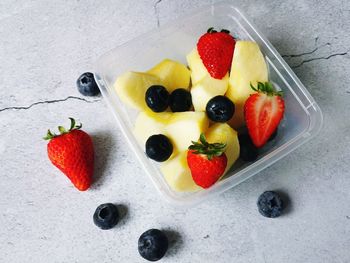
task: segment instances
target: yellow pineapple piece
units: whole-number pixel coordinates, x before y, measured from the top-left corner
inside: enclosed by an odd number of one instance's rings
[[[198,53],[197,48],[195,48],[186,56],[187,62],[191,70],[191,76],[192,86],[193,86],[202,79],[209,74],[202,61]]]
[[[190,70],[184,65],[178,62],[169,59],[165,59],[151,69],[146,72],[157,77],[163,82],[166,89],[171,93],[174,89],[180,88],[189,89],[190,79]]]
[[[197,141],[199,138],[201,133],[203,133],[208,129],[209,125],[209,121],[207,117],[205,112],[194,112],[191,111],[187,112],[180,112],[172,113],[171,117],[170,117],[166,127],[166,131],[174,145],[177,150],[181,152],[187,150],[190,145],[191,145],[191,141]]]
[[[146,142],[149,137],[156,134],[162,134],[166,135],[166,126],[168,121],[172,114],[172,113],[168,112],[164,112],[156,113],[150,110],[146,110],[148,111],[140,112],[138,115],[135,122],[134,129],[133,131],[135,136],[141,145],[145,145]]]
[[[194,107],[195,111],[205,111],[206,109],[207,102],[212,98],[218,95],[223,95],[226,93],[228,86],[229,74],[228,76],[228,72],[225,77],[221,79],[217,79],[213,78],[208,74],[191,88],[192,103]]]
[[[162,81],[157,77],[146,73],[136,72],[127,72],[122,75],[118,77],[114,85],[114,88],[120,99],[126,104],[131,107],[135,109],[142,110],[148,110],[148,107],[145,101],[145,94],[148,88],[153,85],[163,85]]]
[[[187,164],[187,151],[185,151],[180,153],[173,158],[161,164],[160,169],[163,174],[165,179],[170,187],[175,191],[180,192],[191,192],[196,191],[202,189],[196,185],[192,178],[190,170]]]
[[[227,124],[225,123],[216,123],[209,128],[205,134],[208,142],[211,143],[226,143],[226,147],[225,152],[227,159],[227,166],[225,171],[224,174],[228,171],[237,159],[238,159],[240,151],[240,147],[238,139],[238,135],[236,131]]]
[[[233,57],[229,81],[229,85],[226,96],[234,102],[235,106],[235,112],[233,118],[229,122],[232,127],[238,128],[244,125],[244,111],[243,113],[244,104],[248,97],[256,91],[251,89],[250,84],[255,85],[259,82],[264,82],[268,81],[268,72],[266,63],[257,43],[250,41],[237,41],[235,45],[234,55]]]

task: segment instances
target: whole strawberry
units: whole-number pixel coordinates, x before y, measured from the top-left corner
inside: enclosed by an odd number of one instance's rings
[[[218,79],[222,79],[226,75],[230,68],[233,56],[235,42],[234,38],[230,35],[228,30],[221,30],[221,32],[218,32],[212,29],[214,28],[209,28],[206,34],[202,35],[199,40],[197,44],[197,49],[200,57],[203,63],[210,75],[214,78]]]
[[[60,133],[61,134],[57,135],[48,130],[47,135],[44,139],[46,140],[50,140],[47,147],[48,156],[51,162],[67,176],[78,190],[83,191],[87,190],[91,184],[94,168],[94,150],[91,137],[85,132],[79,129],[83,126],[81,124],[76,126],[74,118],[69,118],[71,121],[70,129],[68,130],[61,126],[57,127]]]
[[[282,92],[275,91],[271,83],[269,82],[262,83],[258,82],[257,88],[251,85],[252,89],[257,92],[251,95],[246,101],[244,107],[244,113],[245,119],[249,134],[253,142],[256,147],[262,147],[276,130],[279,124],[283,117],[284,113],[285,106],[284,101],[282,97]]]
[[[193,179],[196,184],[204,188],[208,188],[218,181],[223,174],[226,168],[227,164],[227,158],[224,152],[226,144],[220,143],[208,143],[203,133],[200,137],[200,142],[191,142],[193,143],[189,148],[187,155],[187,162]]]

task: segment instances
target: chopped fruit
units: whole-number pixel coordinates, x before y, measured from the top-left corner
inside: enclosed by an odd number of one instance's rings
[[[212,77],[218,79],[222,79],[226,75],[230,68],[235,45],[235,41],[233,37],[229,33],[225,32],[217,32],[211,28],[207,32],[207,33],[201,36],[197,44],[198,53],[205,67],[209,73]]]
[[[217,79],[213,78],[208,74],[191,88],[191,92],[193,104],[195,111],[205,111],[206,107],[207,104],[210,99],[218,95],[223,95],[226,93],[228,86],[228,82],[229,76],[227,72],[226,76],[221,79]]]
[[[209,120],[204,112],[180,112],[176,113],[173,113],[169,119],[166,129],[167,135],[169,135],[176,149],[181,152],[187,150],[193,140],[197,140],[199,138],[200,134],[204,132],[208,129],[209,125]]]
[[[168,106],[169,102],[169,93],[163,86],[159,85],[153,85],[147,89],[145,96],[145,100],[147,105],[152,111],[157,112],[162,112],[166,110]]]
[[[280,122],[283,117],[284,111],[284,101],[281,95],[281,92],[276,92],[273,87],[271,83],[267,82],[263,83],[259,82],[256,89],[252,85],[251,88],[258,93],[256,93],[251,95],[246,101],[244,107],[244,111],[245,119],[247,126],[249,134],[255,146],[259,148],[263,146],[268,140],[277,128]]]
[[[93,216],[93,220],[95,225],[104,230],[107,230],[112,228],[118,223],[119,219],[119,213],[117,208],[114,204],[110,203],[106,203],[98,206]]]
[[[209,119],[215,122],[225,122],[231,119],[233,115],[235,110],[235,106],[231,100],[226,97],[222,95],[218,95],[208,101],[206,108],[206,112],[207,114]]]
[[[283,201],[279,195],[279,194],[273,191],[265,191],[264,193],[259,196],[257,204],[260,214],[264,216],[264,217],[273,218],[279,217],[282,213],[284,208],[284,204]]]
[[[145,259],[149,261],[158,261],[164,256],[168,249],[168,239],[166,235],[161,231],[157,229],[150,229],[142,234],[139,238],[138,243],[138,250],[140,255]]]
[[[243,135],[239,135],[240,152],[240,156],[239,156],[243,161],[250,162],[255,161],[258,157],[258,149],[255,147],[248,134],[241,134]]]
[[[145,101],[145,95],[148,88],[153,85],[162,85],[161,80],[157,77],[146,73],[136,72],[127,72],[122,75],[118,77],[114,85],[114,87],[121,100],[129,106],[139,110],[147,110],[148,107]]]
[[[198,53],[197,48],[195,48],[186,56],[187,62],[191,70],[191,77],[192,87],[205,77],[208,76],[210,76],[201,59]]]
[[[76,83],[77,83],[77,87],[79,92],[83,95],[86,96],[95,96],[99,94],[100,92],[100,91],[96,82],[95,81],[93,73],[87,72],[85,73],[83,73],[78,79]]]
[[[250,88],[250,84],[256,85],[257,82],[266,82],[268,79],[267,65],[257,43],[250,41],[237,41],[235,47],[230,74],[229,87],[227,91],[226,96],[233,101],[236,107],[235,113],[233,117],[230,121],[230,125],[235,128],[238,128],[244,125],[244,114],[243,110],[245,102],[251,94],[256,92]]]
[[[225,153],[225,154],[227,158],[227,166],[225,171],[224,174],[228,171],[238,158],[240,154],[240,145],[237,136],[237,132],[227,124],[225,123],[216,123],[210,127],[206,133],[206,137],[208,142],[211,143],[222,143],[226,144]]]
[[[53,134],[49,129],[47,135],[44,139],[46,140],[50,140],[47,146],[47,151],[50,161],[67,176],[78,190],[83,191],[87,190],[91,184],[94,168],[94,149],[91,137],[86,133],[80,129],[83,125],[76,125],[74,119],[70,117],[71,123],[70,129],[68,130],[61,126],[58,127],[60,135]]]
[[[284,115],[284,102],[279,91],[275,91],[268,81],[268,66],[262,53],[257,43],[250,41],[236,41],[228,30],[223,29],[219,32],[211,28],[199,38],[196,46],[186,57],[188,67],[178,62],[168,59],[163,60],[145,73],[137,72],[127,72],[119,77],[114,84],[116,92],[124,103],[140,111],[135,121],[134,134],[150,159],[160,162],[159,166],[169,187],[174,191],[181,192],[191,192],[210,187],[223,177],[229,170],[235,169],[234,163],[239,159],[248,162],[256,161],[260,153],[258,148],[276,137],[277,127]],[[248,133],[238,136],[236,129],[243,128],[246,124]],[[147,249],[153,249],[151,241],[147,241]]]
[[[215,142],[217,143],[208,143],[203,133],[200,136],[200,142],[191,142],[193,143],[189,148],[187,155],[187,162],[193,179],[195,183],[203,188],[208,188],[217,182],[224,173],[226,169],[227,165],[227,158],[224,152],[226,147],[226,144]]]
[[[151,135],[158,134],[166,134],[166,128],[165,128],[168,121],[172,114],[172,113],[169,112],[155,113],[149,110],[142,112],[140,112],[136,119],[134,129],[134,133],[141,145],[145,145],[145,144],[147,140]]]
[[[187,151],[181,153],[177,155],[173,158],[163,163],[160,167],[161,172],[163,173],[164,177],[171,189],[175,191],[182,192],[192,192],[200,189],[193,180],[191,173],[187,164]]]
[[[169,105],[173,113],[174,112],[182,112],[189,111],[192,105],[192,102],[191,93],[187,90],[181,88],[175,90],[171,93],[169,101]]]
[[[147,72],[148,73],[153,75],[159,78],[163,83],[169,92],[170,94],[174,90],[178,88],[182,88],[187,89],[189,88],[190,80],[190,72],[186,66],[178,62],[169,59],[165,59]]]
[[[146,153],[149,158],[158,162],[163,162],[167,160],[171,155],[173,151],[173,147],[170,141],[165,135],[161,134],[156,134],[158,135],[154,135],[150,136],[146,142],[145,147]]]

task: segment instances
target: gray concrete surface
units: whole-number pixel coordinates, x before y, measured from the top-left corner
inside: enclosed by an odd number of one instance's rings
[[[160,198],[127,145],[102,99],[82,98],[75,88],[75,81],[80,73],[91,69],[94,61],[106,51],[139,35],[189,12],[193,8],[211,3],[208,1],[173,1],[169,0],[147,1],[57,1],[1,0],[0,5],[0,230],[0,262],[144,262],[137,253],[137,239],[144,230],[152,227],[169,230],[171,238],[171,248],[162,262],[277,262],[293,263],[297,262],[328,263],[350,262],[350,85],[350,2],[345,0],[234,1],[257,25],[293,68],[323,110],[324,126],[320,134],[314,139],[253,178],[209,201],[193,208],[182,209],[171,207]],[[92,134],[96,147],[98,174],[92,189],[84,193],[77,192],[64,177],[49,162],[46,155],[46,142],[41,139],[47,129],[65,121],[68,116],[76,116],[84,125],[84,129]],[[264,218],[258,214],[255,203],[259,193],[271,189],[278,189],[287,193],[292,201],[290,211],[283,217],[273,220]],[[123,205],[126,214],[119,226],[110,231],[100,231],[92,224],[92,215],[96,206],[104,202],[113,202]]]

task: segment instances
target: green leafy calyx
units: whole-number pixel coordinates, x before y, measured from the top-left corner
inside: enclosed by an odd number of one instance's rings
[[[69,118],[71,122],[69,130],[67,130],[62,126],[58,126],[58,131],[61,133],[57,135],[58,134],[53,133],[49,130],[48,129],[47,134],[44,138],[44,140],[50,140],[61,135],[66,134],[72,131],[73,130],[77,130],[81,128],[82,126],[82,124],[76,125],[76,123],[75,119],[70,117],[71,118]]]
[[[224,152],[226,147],[226,143],[208,143],[204,134],[202,132],[199,139],[199,142],[196,142],[192,141],[192,145],[189,146],[189,150],[193,150],[194,155],[195,154],[201,154],[206,155],[209,160],[216,156],[221,156]]]
[[[250,86],[254,91],[264,93],[268,95],[269,96],[282,96],[283,94],[283,92],[281,91],[276,91],[271,82],[267,82],[263,83],[262,82],[258,82],[257,85],[257,87],[254,87],[251,83]]]

